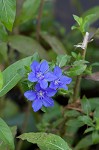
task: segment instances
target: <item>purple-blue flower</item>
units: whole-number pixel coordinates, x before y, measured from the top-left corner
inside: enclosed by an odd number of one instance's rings
[[[48,80],[49,82],[55,80],[56,78],[56,76],[51,72],[49,72],[49,67],[48,62],[44,60],[44,61],[40,63],[36,61],[35,61],[31,64],[31,68],[32,72],[30,72],[28,76],[28,80],[32,82],[38,82],[40,84],[41,88],[45,89],[46,88],[48,87]]]
[[[57,89],[61,89],[62,88],[66,90],[68,89],[68,88],[66,84],[71,84],[69,83],[73,80],[72,79],[66,76],[62,75],[62,71],[57,65],[54,70],[54,74],[57,78],[53,81],[51,82],[49,87],[56,90]]]
[[[25,92],[24,95],[28,100],[33,101],[32,106],[32,107],[35,112],[39,110],[39,108],[40,110],[42,106],[49,107],[50,107],[54,106],[54,102],[52,98],[51,97],[55,95],[57,91],[48,87],[47,89],[46,87],[46,90],[41,88],[39,82],[37,85],[36,83],[35,90],[30,90]]]

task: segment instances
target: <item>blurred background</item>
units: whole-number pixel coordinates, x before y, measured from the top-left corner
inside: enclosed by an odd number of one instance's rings
[[[71,26],[75,23],[73,18],[72,15],[74,14],[80,16],[82,16],[84,12],[88,10],[89,9],[90,9],[99,5],[99,1],[97,0],[90,0],[92,1],[88,0],[87,1],[85,0],[60,0],[62,1],[58,0],[55,0],[54,3],[54,12],[55,20],[61,24],[61,25],[65,27],[67,32],[70,32],[71,30]],[[99,25],[99,21],[98,20],[95,24],[95,28],[96,26],[98,29]]]
[[[47,0],[43,1],[43,5],[41,9],[38,4],[37,6],[38,0],[34,7],[27,7],[27,14],[24,13],[24,11],[22,12],[24,0],[17,0],[17,14],[13,30],[13,32],[9,34],[8,43],[6,44],[0,45],[0,69],[3,70],[11,64],[24,57],[29,56],[37,52],[39,53],[41,59],[46,59],[52,61],[56,60],[57,55],[66,54],[71,55],[72,51],[79,53],[80,51],[79,49],[75,49],[74,45],[82,42],[83,38],[82,34],[77,30],[71,30],[71,28],[75,23],[73,16],[73,14],[78,15],[76,16],[82,17],[88,14],[95,14],[93,22],[88,30],[92,34],[96,33],[97,29],[99,26],[99,0]],[[23,129],[24,124],[26,117],[27,106],[27,102],[23,95],[24,91],[20,84],[15,87],[2,98],[0,106],[1,115],[7,123],[11,126],[17,125],[17,135],[21,134]],[[61,106],[67,105],[68,101],[68,96],[63,96],[60,94],[55,97],[56,104],[54,109],[43,115],[41,111],[38,113],[34,113],[33,111],[29,114],[29,118],[28,123],[25,130],[26,132],[35,131],[33,132],[40,131],[44,131],[59,134],[58,131],[59,127],[57,127],[58,121],[56,124],[53,122],[57,120],[57,118],[61,118]],[[92,72],[99,72],[99,30],[98,34],[94,36],[94,40],[89,44],[87,49],[86,60],[89,61],[89,73],[92,69]],[[88,98],[99,97],[99,82],[93,80],[89,80],[82,79],[81,88],[81,98],[84,94]],[[32,144],[25,142],[24,143],[21,149],[24,150],[34,149],[37,150],[37,146]],[[83,132],[84,128],[80,128],[76,135],[78,142]],[[98,143],[97,145],[82,150],[98,150],[99,148]],[[70,144],[75,146],[76,141],[72,141],[72,137],[67,137],[67,139]],[[38,17],[40,17],[40,29],[37,29],[38,25]],[[35,10],[37,8],[32,17],[31,16],[31,12]],[[90,64],[93,64],[93,68],[90,68]],[[3,103],[3,99],[5,99],[6,103]],[[27,18],[24,22],[23,18]],[[17,139],[16,143],[19,141]],[[31,39],[33,40],[31,43]],[[60,108],[59,106],[60,103]],[[50,117],[49,115],[50,112]]]

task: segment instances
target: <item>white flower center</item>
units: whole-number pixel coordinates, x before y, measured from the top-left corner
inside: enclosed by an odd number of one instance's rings
[[[37,95],[39,99],[43,99],[44,97],[44,93],[46,93],[40,90],[37,94]]]
[[[60,79],[58,79],[54,81],[55,86],[56,85],[59,85],[60,83]]]
[[[44,74],[43,76],[42,72],[37,72],[36,77],[41,80],[42,79],[44,78]]]

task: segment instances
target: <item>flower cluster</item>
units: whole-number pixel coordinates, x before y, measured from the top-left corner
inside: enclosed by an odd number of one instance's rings
[[[67,84],[71,84],[70,83],[72,79],[66,76],[62,75],[62,70],[57,66],[55,67],[53,72],[51,71],[50,71],[49,67],[48,62],[44,60],[44,61],[40,63],[36,61],[34,61],[31,65],[31,70],[33,70],[29,73],[28,78],[28,80],[31,82],[36,82],[37,84],[35,86],[34,90],[30,90],[25,92],[24,95],[28,100],[33,101],[32,106],[32,107],[35,112],[39,110],[43,106],[47,107],[51,107],[54,106],[54,102],[52,98],[51,97],[55,95],[57,91],[57,90],[62,88],[66,90],[68,89]]]

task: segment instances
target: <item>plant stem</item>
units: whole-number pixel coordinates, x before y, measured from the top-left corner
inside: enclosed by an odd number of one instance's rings
[[[82,75],[78,75],[80,76],[77,76],[76,81],[74,87],[73,101],[74,102],[79,98],[80,86],[81,81],[82,77]],[[86,34],[85,33],[84,39],[81,46],[82,50],[82,59],[85,60],[86,51],[88,43],[89,34],[87,31]]]
[[[41,0],[41,1],[38,14],[37,25],[36,35],[38,42],[39,40],[40,33],[41,27],[41,21],[43,9],[44,4],[44,0]]]
[[[80,108],[73,107],[69,106],[67,106],[66,109],[73,110],[75,110],[85,115],[85,112]],[[93,117],[93,112],[92,112],[88,115],[91,117]]]
[[[30,113],[31,103],[29,101],[28,105],[25,115],[25,120],[24,118],[22,129],[22,133],[24,133],[27,127],[28,123],[28,121]],[[22,140],[18,140],[20,141],[18,142],[16,150],[21,150],[21,149],[23,142]]]

